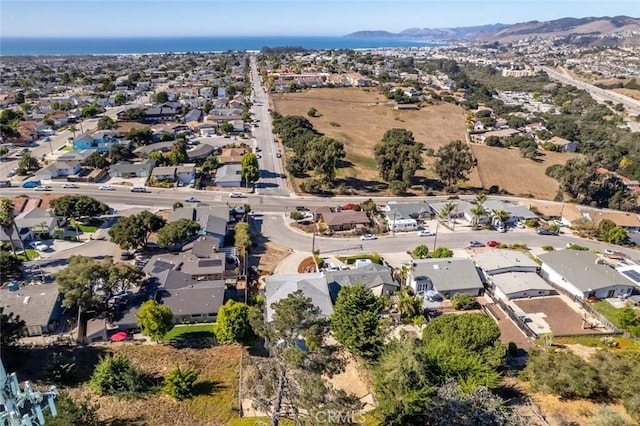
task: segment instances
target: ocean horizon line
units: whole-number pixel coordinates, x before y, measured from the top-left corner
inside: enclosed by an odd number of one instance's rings
[[[352,49],[363,49],[435,46],[439,44],[424,40],[393,38],[357,38],[341,36],[187,36],[183,37],[165,36],[163,37],[104,37],[84,38],[62,37],[1,37],[0,42],[0,56],[52,56],[97,55],[150,54],[175,53],[200,53],[234,51],[259,51],[266,47],[300,47],[311,50]]]

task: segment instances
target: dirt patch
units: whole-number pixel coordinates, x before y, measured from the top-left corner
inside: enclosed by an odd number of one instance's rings
[[[267,241],[262,244],[264,249],[260,251],[259,266],[260,271],[267,274],[271,274],[274,272],[275,268],[283,259],[289,255],[291,249],[269,241]]]
[[[519,149],[490,147],[485,145],[471,144],[472,152],[478,163],[477,170],[480,180],[481,186],[487,189],[494,185],[514,195],[531,193],[535,198],[546,199],[553,199],[557,193],[558,185],[557,181],[545,175],[545,169],[554,164],[563,164],[568,160],[580,154],[548,152],[544,150],[544,156],[540,157],[539,161],[535,161],[521,157]]]
[[[603,328],[584,328],[585,323],[581,314],[575,310],[563,300],[561,296],[550,296],[548,297],[538,297],[527,300],[523,299],[514,300],[513,302],[520,310],[526,314],[542,313],[545,315],[544,320],[549,326],[553,334],[557,336],[599,334],[611,331]],[[586,318],[590,321],[592,319]]]
[[[313,257],[307,257],[301,261],[298,267],[298,273],[303,273],[312,272],[316,270],[316,266],[315,261]]]

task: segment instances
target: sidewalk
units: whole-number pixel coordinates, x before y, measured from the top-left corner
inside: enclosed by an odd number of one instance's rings
[[[311,252],[295,251],[295,250],[290,254],[277,265],[274,270],[274,274],[287,274],[298,273],[298,267],[301,262],[307,257],[311,256]]]

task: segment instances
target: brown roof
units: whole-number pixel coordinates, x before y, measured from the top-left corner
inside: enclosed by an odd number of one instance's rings
[[[46,210],[52,208],[50,204],[51,201],[61,197],[64,195],[54,194],[44,194],[42,195],[41,196],[41,201],[42,201],[40,205],[41,208]]]
[[[28,212],[36,208],[40,207],[41,201],[39,198],[35,199],[36,198],[29,198],[22,211],[24,212]]]
[[[351,224],[369,224],[370,221],[365,211],[343,210],[339,212],[328,212],[321,214],[327,226],[337,226]]]
[[[243,157],[248,151],[243,148],[225,148],[219,157],[219,161],[226,164],[237,163],[241,163]]]

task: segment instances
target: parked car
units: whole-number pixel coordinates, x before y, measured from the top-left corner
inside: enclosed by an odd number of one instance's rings
[[[417,235],[420,237],[433,236],[436,234],[433,232],[425,229],[417,231]]]
[[[296,211],[302,212],[309,211],[309,209],[303,206],[297,206],[295,207]]]
[[[497,247],[501,245],[501,243],[497,241],[493,240],[486,242],[486,246],[491,247]]]
[[[38,251],[46,251],[48,248],[48,246],[40,241],[34,241],[36,242],[32,242],[28,245],[32,248]]]
[[[72,183],[65,183],[67,184],[63,184],[62,187],[64,189],[76,189],[80,187],[76,184]]]
[[[35,191],[50,191],[53,189],[49,186],[45,185],[40,185],[35,188]]]
[[[98,189],[102,191],[115,191],[115,188],[113,186],[109,185],[101,185]]]
[[[189,202],[193,203],[198,202],[198,199],[194,196],[190,196],[185,198],[185,202]]]
[[[516,228],[523,229],[525,229],[525,227],[524,223],[518,221],[518,222],[515,223]]]
[[[370,233],[368,233],[361,236],[361,240],[374,240],[378,238],[374,235]]]
[[[497,225],[495,229],[500,233],[504,233],[506,232],[506,228],[504,226],[500,225],[498,227]]]
[[[242,198],[246,196],[243,193],[239,192],[231,192],[230,194],[230,198]]]
[[[16,169],[15,168],[11,169],[7,174],[7,177],[12,177],[16,175]]]
[[[121,260],[125,261],[131,259],[131,255],[130,252],[125,250],[121,252],[120,259]]]
[[[557,235],[558,233],[548,228],[541,227],[537,227],[539,228],[536,228],[536,232],[540,235]]]
[[[277,153],[276,151],[276,156],[277,158],[281,158],[281,154],[279,150]]]
[[[486,245],[479,241],[477,241],[473,240],[475,241],[470,241],[467,246],[467,248],[471,248],[486,247],[484,246]]]

